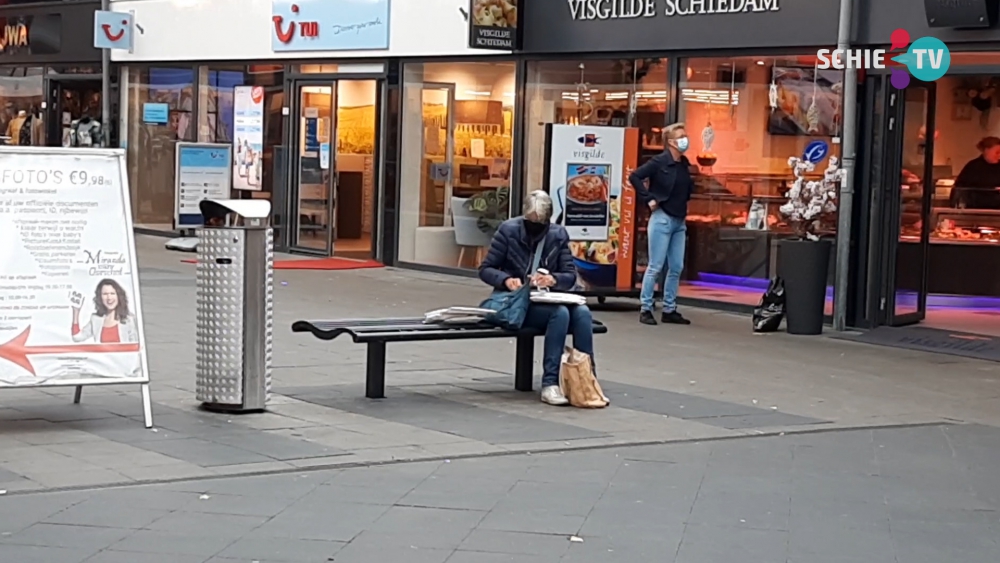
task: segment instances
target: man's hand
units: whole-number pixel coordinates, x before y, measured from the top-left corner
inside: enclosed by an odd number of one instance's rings
[[[532,285],[539,288],[547,288],[552,287],[556,285],[556,281],[554,277],[550,275],[546,274],[535,274],[532,278]]]
[[[647,203],[651,211],[655,211],[658,207],[656,200],[651,200]]]
[[[512,277],[505,280],[504,284],[509,291],[515,291],[522,287],[522,283],[520,279]]]

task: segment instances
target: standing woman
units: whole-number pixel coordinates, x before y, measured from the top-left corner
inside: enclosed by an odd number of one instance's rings
[[[957,208],[988,209],[1000,209],[1000,200],[997,196],[1000,189],[1000,138],[993,136],[988,136],[980,140],[975,147],[981,152],[980,156],[971,160],[963,167],[955,181],[950,197],[951,206]]]
[[[83,296],[75,292],[71,297],[73,317],[72,330],[72,337],[75,342],[116,343],[137,343],[139,340],[135,317],[130,313],[128,298],[123,288],[115,280],[103,279],[98,283],[93,300],[94,306],[94,313],[86,325],[80,327],[80,314],[83,302]]]
[[[566,291],[575,287],[577,274],[569,246],[569,237],[564,227],[551,223],[554,203],[546,192],[538,190],[527,195],[523,216],[510,219],[501,224],[493,238],[488,254],[478,270],[480,279],[498,291],[514,291],[527,283],[535,287]],[[567,335],[572,333],[574,348],[589,355],[594,366],[593,325],[591,312],[586,305],[573,306],[531,303],[523,326],[545,331],[541,401],[553,405],[567,405],[568,401],[559,387],[559,373]],[[536,250],[541,242],[539,268],[548,270],[549,275],[530,271]]]

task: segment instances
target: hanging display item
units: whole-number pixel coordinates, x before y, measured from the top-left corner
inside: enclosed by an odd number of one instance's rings
[[[705,167],[712,167],[717,161],[718,157],[712,150],[715,138],[715,132],[709,117],[701,135],[703,148],[702,152],[697,155],[696,159],[699,165]]]
[[[772,63],[771,74],[771,82],[769,88],[769,105],[772,114],[779,107],[778,100],[778,86],[775,78],[777,65],[776,60]]]
[[[810,105],[807,111],[806,118],[808,127],[807,132],[813,134],[820,132],[820,113],[816,102],[818,88],[817,84],[818,76],[818,61],[814,66],[812,96]]]
[[[588,123],[594,112],[593,104],[590,101],[590,86],[585,80],[585,66],[582,62],[579,66],[580,72],[580,81],[576,84],[578,113],[576,125]]]
[[[635,233],[636,197],[626,177],[637,166],[639,143],[639,129],[599,126],[548,124],[546,128],[545,189],[552,195],[554,206],[553,221],[566,227],[571,239],[570,245],[580,282],[585,294],[605,295],[635,290]]]

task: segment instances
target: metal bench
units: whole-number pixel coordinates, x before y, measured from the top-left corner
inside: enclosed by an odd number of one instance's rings
[[[543,330],[523,329],[519,331],[510,331],[483,324],[450,325],[446,324],[425,324],[423,318],[388,318],[384,319],[353,319],[329,321],[296,321],[292,326],[292,333],[310,333],[321,340],[332,340],[344,334],[349,335],[354,342],[367,345],[366,380],[366,398],[385,398],[386,345],[391,342],[408,342],[503,338],[516,338],[515,371],[515,388],[519,391],[532,391],[533,378],[534,338],[544,335]],[[596,334],[608,333],[607,327],[595,319],[592,330]]]

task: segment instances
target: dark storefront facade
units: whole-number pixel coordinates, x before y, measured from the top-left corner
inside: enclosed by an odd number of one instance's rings
[[[29,144],[39,146],[63,146],[72,122],[87,117],[99,120],[101,111],[101,52],[93,47],[93,29],[94,11],[100,9],[100,2],[80,2],[68,0],[63,2],[6,2],[0,5],[0,118],[0,137],[5,144]],[[116,112],[116,97],[112,95],[112,112]]]
[[[869,2],[859,21],[857,44],[884,47],[893,30],[904,28],[913,40],[927,35],[943,40],[951,52],[951,64],[946,76],[930,84],[912,80],[904,91],[891,87],[888,74],[871,72],[864,79],[859,90],[860,124],[852,255],[851,324],[862,327],[921,325],[943,330],[1000,336],[1000,181],[1000,175],[962,172],[981,155],[977,145],[983,138],[1000,137],[1000,29],[995,21],[986,28],[931,27],[930,16],[972,26],[988,2],[971,2],[928,16],[923,7],[903,11],[897,2]]]
[[[523,122],[520,156],[520,193],[546,185],[546,124],[632,127],[640,130],[639,163],[662,150],[658,133],[665,124],[684,121],[692,141],[689,157],[700,165],[688,223],[688,245],[681,294],[687,301],[746,310],[755,303],[776,267],[776,240],[792,235],[777,211],[794,177],[787,160],[821,143],[829,156],[840,156],[843,72],[818,68],[816,49],[836,46],[839,0],[658,0],[646,3],[537,0],[526,4],[520,66]],[[887,72],[859,72],[857,154],[848,295],[848,325],[867,328],[923,322],[929,326],[1000,335],[1000,202],[954,183],[964,164],[978,156],[977,141],[1000,133],[1000,28],[962,29],[930,26],[922,3],[863,0],[856,6],[853,46],[888,49],[893,30],[905,28],[912,39],[930,35],[944,40],[953,52],[949,75],[929,85],[913,80],[905,91],[893,89]],[[574,243],[584,285],[602,286],[600,270],[622,254],[617,246],[608,254],[600,243]],[[742,228],[753,200],[766,204],[769,230],[753,231]],[[635,239],[634,282],[640,278],[644,261],[643,214],[637,210]],[[822,226],[823,237],[836,238],[837,217],[827,217]],[[826,312],[832,313],[834,269],[831,263]],[[822,159],[807,179],[819,179],[828,162]],[[961,19],[960,8],[952,8],[944,19]]]
[[[795,178],[788,157],[801,157],[808,147],[821,143],[829,156],[839,156],[842,72],[817,69],[816,51],[836,44],[839,0],[773,0],[658,0],[654,2],[567,2],[563,0],[537,0],[526,4],[523,47],[524,115],[522,185],[526,191],[546,186],[546,130],[552,126],[637,128],[639,143],[636,165],[662,151],[661,129],[668,123],[685,122],[691,143],[688,156],[699,168],[688,220],[688,240],[681,292],[683,301],[739,310],[753,306],[776,269],[778,240],[792,235],[777,211]],[[634,229],[630,251],[620,240],[572,242],[582,283],[590,293],[634,294],[645,268],[647,243],[644,232],[648,209],[628,206],[625,192],[611,204],[611,233]],[[768,229],[744,229],[752,202],[766,206]],[[824,238],[836,237],[836,216],[829,216],[822,225]],[[807,179],[820,179],[826,164],[821,162]],[[827,309],[831,314],[833,269]],[[604,273],[616,268],[615,283]]]

